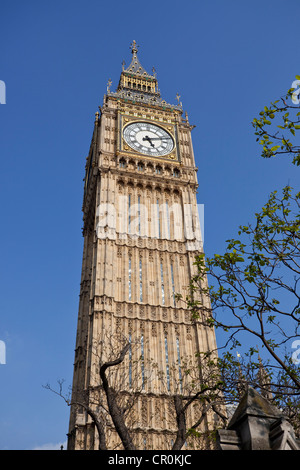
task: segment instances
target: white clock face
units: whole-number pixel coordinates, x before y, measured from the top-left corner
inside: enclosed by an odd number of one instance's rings
[[[140,153],[150,156],[163,156],[168,154],[174,149],[174,143],[173,139],[169,133],[161,127],[151,123],[143,122],[134,122],[126,126],[123,132],[124,139],[129,146]]]

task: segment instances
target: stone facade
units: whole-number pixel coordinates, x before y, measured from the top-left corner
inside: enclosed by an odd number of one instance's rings
[[[192,126],[183,114],[181,104],[171,105],[160,98],[155,74],[148,75],[138,61],[136,46],[133,42],[131,63],[127,70],[123,67],[117,92],[111,92],[109,83],[100,113],[96,113],[94,129],[89,154],[87,158],[83,206],[83,229],[84,243],[73,384],[73,402],[80,401],[83,392],[91,405],[95,392],[101,395],[99,377],[99,358],[106,360],[117,345],[121,334],[135,346],[123,365],[130,374],[123,385],[120,376],[117,380],[120,390],[125,396],[135,379],[138,389],[135,406],[135,418],[131,424],[139,448],[170,449],[176,430],[175,416],[171,411],[171,397],[180,382],[180,358],[194,358],[197,352],[216,348],[214,332],[192,321],[184,301],[176,298],[175,293],[187,294],[190,280],[195,270],[193,257],[202,250],[196,195],[198,184],[191,135]],[[71,410],[68,449],[96,449],[98,445],[95,427],[82,408],[74,405]],[[124,140],[124,128],[131,123],[141,123],[146,125],[145,129],[163,129],[174,144],[167,155],[150,156],[151,151],[163,154],[165,145],[155,148],[160,137],[147,137],[150,145],[139,153]],[[109,448],[122,448],[113,429],[109,429]],[[145,379],[152,364],[161,375]],[[133,379],[133,364],[140,369]],[[197,408],[192,408],[191,415],[197,413]],[[206,420],[204,427],[210,427]]]
[[[294,431],[290,423],[281,411],[275,407],[271,405],[269,401],[252,388],[250,386],[241,400],[226,429],[218,430],[218,450],[300,450],[300,441],[296,439]]]

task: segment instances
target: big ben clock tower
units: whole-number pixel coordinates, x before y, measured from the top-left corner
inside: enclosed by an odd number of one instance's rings
[[[117,90],[112,92],[110,79],[103,102],[96,114],[93,134],[86,164],[83,206],[83,228],[84,242],[71,409],[68,448],[78,450],[99,449],[99,433],[92,414],[97,415],[105,434],[108,449],[124,449],[109,415],[99,372],[102,363],[116,359],[125,340],[131,345],[123,363],[111,368],[109,381],[128,412],[126,422],[137,449],[171,450],[176,434],[176,420],[172,398],[178,386],[184,395],[184,366],[182,358],[194,358],[197,353],[216,349],[214,332],[193,321],[184,301],[179,299],[176,294],[185,295],[195,270],[194,261],[195,255],[203,250],[198,216],[196,194],[198,184],[191,135],[192,128],[177,96],[178,104],[168,104],[160,95],[155,70],[150,75],[142,66],[137,55],[138,49],[134,40],[131,46],[132,60],[126,69],[124,63]],[[197,415],[197,405],[190,412]],[[209,426],[207,419],[202,426]]]

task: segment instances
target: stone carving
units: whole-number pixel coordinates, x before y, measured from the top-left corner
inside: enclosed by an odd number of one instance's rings
[[[300,444],[299,439],[296,439],[294,431],[290,423],[281,411],[269,403],[267,399],[263,397],[255,390],[250,386],[241,400],[226,429],[219,430],[217,444],[219,450],[300,450]]]

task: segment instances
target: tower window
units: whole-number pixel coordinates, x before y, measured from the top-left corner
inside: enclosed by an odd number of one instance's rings
[[[157,198],[157,215],[158,231],[158,238],[161,238],[161,227],[160,212],[159,201]]]
[[[119,162],[119,167],[121,168],[125,168],[126,167],[126,163],[124,159],[121,159]]]
[[[166,209],[167,221],[167,225],[168,237],[170,240],[170,223],[169,208],[168,201],[166,201]]]
[[[131,338],[131,334],[129,334],[129,345],[130,343],[129,352],[129,386],[131,389],[132,385],[132,355]]]
[[[161,285],[162,301],[163,306],[165,303],[165,297],[164,284],[163,269],[163,265],[164,264],[160,263],[161,279]]]
[[[138,231],[140,236],[141,234],[141,204],[140,202],[141,198],[142,197],[138,196]]]
[[[143,302],[143,296],[142,275],[142,261],[140,258],[139,263],[139,273],[140,289],[140,302]]]
[[[138,171],[144,171],[144,164],[140,162],[139,162],[137,167]]]
[[[170,391],[170,380],[169,365],[168,348],[168,344],[167,337],[165,337],[165,351],[166,367],[167,385],[168,391]]]
[[[179,339],[177,336],[176,340],[177,354],[178,362],[179,374],[180,388],[182,392],[182,374],[181,367],[180,350],[179,343]]]
[[[128,275],[128,280],[129,278],[128,285],[129,290],[128,295],[129,301],[131,301],[131,297],[132,291],[131,286],[132,288],[131,283],[131,276],[132,272],[131,267],[131,258],[129,258]]]
[[[141,339],[141,360],[142,378],[142,389],[146,388],[145,387],[145,382],[144,359],[144,338],[142,334]]]
[[[128,198],[128,233],[132,232],[131,231],[131,196],[129,193]]]
[[[173,176],[177,178],[179,178],[180,174],[179,170],[178,169],[174,169]]]
[[[176,306],[175,297],[175,290],[174,277],[173,264],[171,264],[171,276],[172,288],[173,300],[174,306]]]

